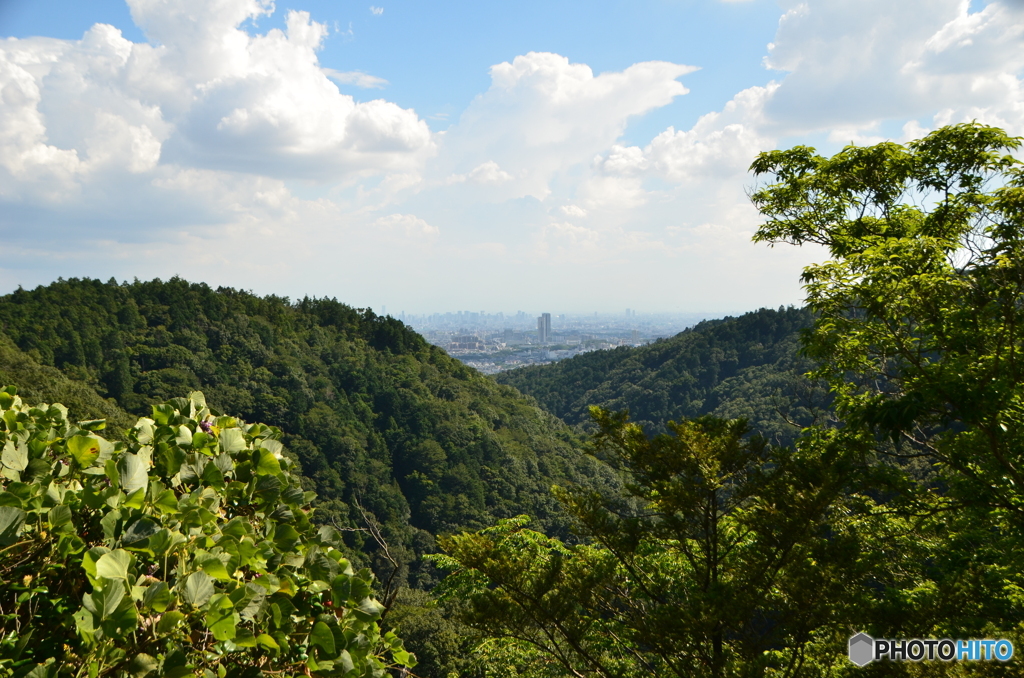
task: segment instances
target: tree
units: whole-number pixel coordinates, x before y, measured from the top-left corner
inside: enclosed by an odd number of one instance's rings
[[[857,601],[855,582],[864,572],[857,537],[844,522],[845,502],[864,500],[849,493],[850,475],[842,462],[795,450],[772,447],[759,437],[749,437],[745,422],[710,418],[667,424],[671,433],[650,438],[623,414],[616,415],[595,407],[592,411],[598,429],[592,450],[624,473],[626,494],[611,496],[594,491],[555,489],[585,543],[572,545],[526,529],[526,516],[477,533],[458,535],[439,541],[447,555],[436,560],[455,572],[445,581],[446,595],[470,601],[466,622],[491,639],[502,639],[511,656],[535,675],[603,676],[665,676],[800,675],[813,643],[829,644],[831,631],[847,620]]]
[[[1009,152],[1019,148],[1022,140],[976,122],[944,127],[904,146],[890,142],[868,147],[849,147],[828,159],[805,147],[761,153],[751,170],[768,180],[751,198],[766,219],[754,239],[767,243],[816,244],[826,248],[831,259],[803,270],[807,302],[818,317],[804,338],[807,354],[820,363],[816,374],[830,384],[845,438],[872,442],[876,450],[896,460],[910,479],[913,460],[926,462],[890,503],[902,500],[922,539],[935,539],[921,572],[921,599],[931,606],[929,624],[942,628],[979,631],[988,622],[1006,630],[1024,621],[1019,597],[1024,551],[1020,530],[1024,513],[1024,236],[1024,167]]]
[[[316,529],[310,521],[312,493],[301,490],[290,473],[277,428],[216,415],[198,392],[153,407],[153,417],[140,419],[123,443],[101,438],[104,420],[70,423],[63,405],[26,406],[9,386],[0,392],[0,653],[0,675],[51,678],[58,676],[177,677],[188,675],[253,677],[284,672],[339,676],[384,676],[390,666],[412,666],[415,662],[393,633],[381,634],[377,622],[384,607],[372,597],[373,578],[368,570],[355,571],[342,553],[340,535],[331,527]]]

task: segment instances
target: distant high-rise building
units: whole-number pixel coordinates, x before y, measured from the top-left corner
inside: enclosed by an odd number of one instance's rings
[[[550,313],[544,313],[537,319],[538,333],[538,339],[540,343],[546,343],[550,340],[551,332],[551,317]]]
[[[631,316],[631,309],[627,308],[626,311],[626,316],[629,317]]]

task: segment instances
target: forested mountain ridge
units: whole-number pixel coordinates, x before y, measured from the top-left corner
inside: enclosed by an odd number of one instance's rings
[[[610,476],[577,452],[578,441],[564,424],[509,387],[499,385],[453,359],[396,320],[325,299],[287,300],[178,280],[124,283],[72,279],[0,297],[0,329],[18,348],[43,366],[51,366],[136,415],[148,414],[150,404],[201,389],[214,408],[281,427],[287,434],[285,445],[301,462],[302,473],[320,496],[318,513],[324,520],[361,525],[360,507],[370,511],[386,528],[394,551],[405,564],[414,561],[414,553],[432,549],[433,534],[490,525],[495,519],[527,512],[560,533],[563,521],[549,492],[552,483],[605,482]],[[348,533],[357,548],[364,534]]]
[[[497,374],[495,379],[533,397],[550,412],[570,424],[588,426],[590,405],[598,405],[613,411],[628,410],[633,421],[643,424],[649,432],[664,432],[665,421],[679,421],[708,414],[730,419],[746,418],[753,430],[779,443],[790,443],[801,426],[811,422],[815,409],[827,404],[825,393],[802,377],[813,365],[799,354],[801,329],[811,326],[812,316],[807,309],[787,308],[763,309],[734,317],[705,321],[673,337],[644,346],[592,352],[552,364],[526,367]]]

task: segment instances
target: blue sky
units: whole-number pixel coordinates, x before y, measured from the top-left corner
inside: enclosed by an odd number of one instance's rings
[[[0,292],[73,276],[126,279],[173,275],[276,294],[334,296],[349,303],[417,312],[473,309],[584,312],[628,307],[653,311],[731,312],[800,301],[799,270],[821,252],[755,246],[748,241],[759,220],[744,196],[754,181],[745,170],[757,152],[806,142],[832,153],[844,144],[913,139],[942,124],[975,118],[1022,133],[1022,14],[1018,4],[940,0],[786,1],[394,2],[215,0],[58,1],[0,2],[0,231],[8,254],[0,263]]]

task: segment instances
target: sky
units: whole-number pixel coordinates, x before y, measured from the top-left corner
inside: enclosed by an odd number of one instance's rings
[[[0,0],[0,294],[72,277],[126,280],[174,277],[284,296],[325,296],[395,314],[457,311],[586,313],[615,311],[730,313],[801,302],[800,268],[825,257],[821,250],[753,244],[760,218],[747,197],[756,181],[747,168],[759,152],[806,143],[831,154],[850,143],[907,142],[945,124],[976,120],[1024,135],[1024,1],[936,0],[553,0],[510,3],[318,0]]]

